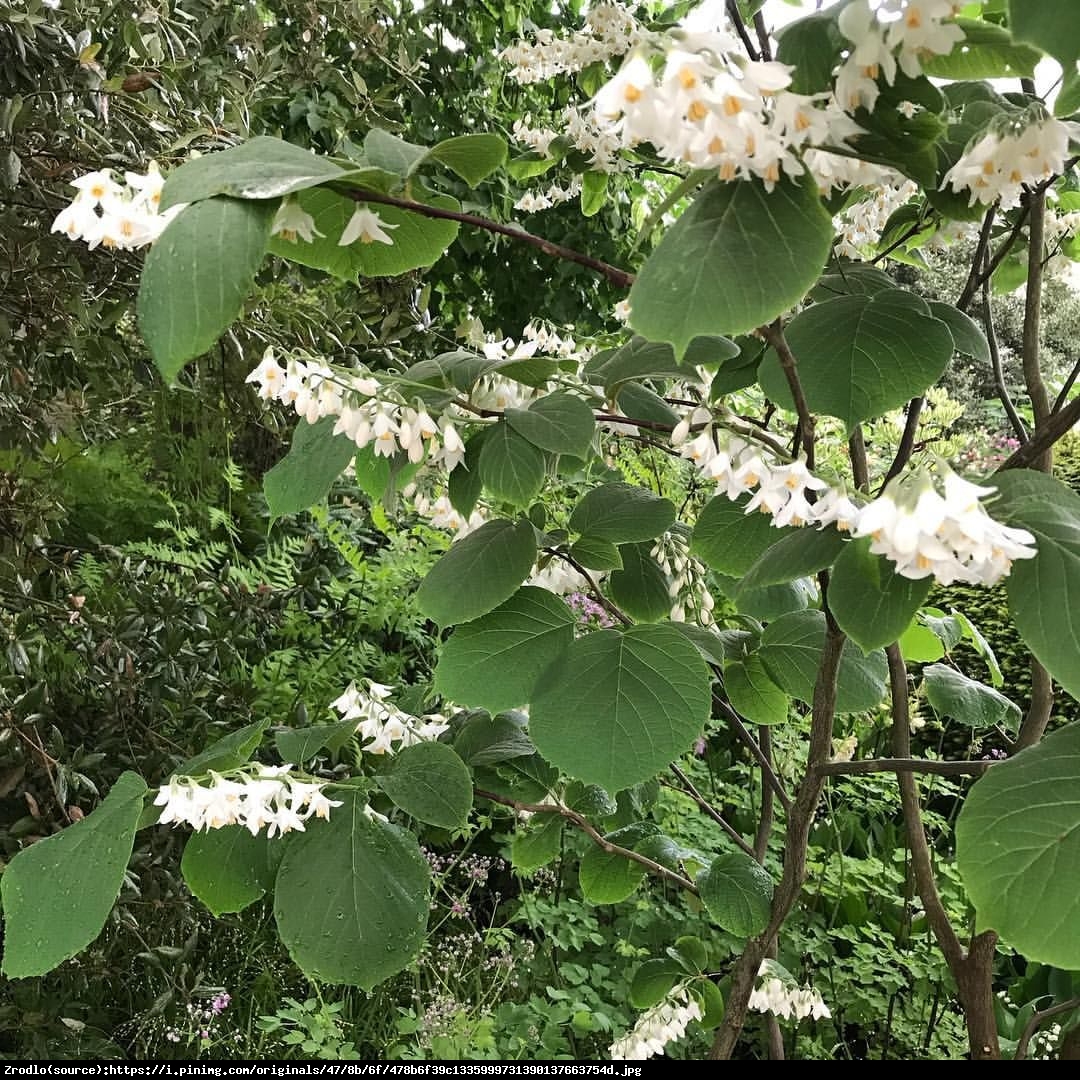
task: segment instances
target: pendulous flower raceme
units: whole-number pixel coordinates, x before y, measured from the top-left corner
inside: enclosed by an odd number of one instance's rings
[[[682,1038],[690,1022],[702,1019],[703,1014],[697,1001],[690,997],[685,988],[673,992],[668,998],[641,1015],[633,1029],[612,1044],[609,1049],[609,1055],[614,1060],[645,1060],[663,1052],[668,1044]]]
[[[818,991],[810,987],[799,987],[787,972],[772,961],[764,961],[759,970],[759,977],[765,976],[764,980],[753,990],[748,1003],[749,1009],[763,1013],[770,1012],[779,1018],[801,1020],[807,1017],[814,1019],[831,1018],[831,1012]]]
[[[173,206],[163,212],[159,210],[164,179],[156,163],[151,161],[145,174],[124,172],[124,183],[118,182],[112,170],[106,169],[84,175],[71,183],[78,193],[70,205],[61,210],[53,222],[51,232],[63,232],[72,240],[84,240],[92,251],[99,246],[124,250],[136,249],[153,243],[182,209],[182,205]]]
[[[357,734],[368,741],[361,748],[368,753],[381,755],[422,742],[436,739],[450,727],[443,715],[432,714],[419,718],[404,712],[389,700],[393,687],[369,681],[367,687],[362,687],[353,682],[340,697],[330,704],[345,720],[357,720]]]
[[[765,448],[725,432],[714,432],[709,411],[701,408],[676,427],[671,442],[707,476],[717,482],[717,492],[735,501],[749,495],[744,511],[768,513],[774,526],[834,526],[841,532],[872,539],[870,552],[883,555],[895,564],[897,574],[912,579],[931,577],[945,585],[957,582],[994,585],[1009,573],[1014,560],[1035,557],[1034,537],[1027,531],[998,523],[986,512],[981,500],[996,493],[996,488],[978,486],[963,479],[942,462],[935,473],[921,472],[892,481],[880,497],[863,506],[853,501],[842,487],[833,487],[811,473],[802,459],[783,464]],[[691,441],[689,435],[693,426],[705,425]]]
[[[291,766],[270,766],[252,764],[224,773],[209,771],[210,783],[203,783],[192,777],[176,776],[160,788],[154,804],[162,808],[159,820],[161,824],[187,824],[197,831],[241,825],[257,836],[265,827],[269,838],[292,831],[305,831],[304,823],[313,816],[328,819],[332,808],[343,805],[324,796],[325,784],[305,782],[289,775]]]

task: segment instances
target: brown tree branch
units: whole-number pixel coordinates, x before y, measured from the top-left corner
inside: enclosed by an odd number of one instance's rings
[[[1000,400],[1014,431],[1022,444],[1028,442],[1029,436],[1025,425],[1017,412],[1004,380],[1004,376],[998,341],[992,315],[992,304],[990,282],[987,277],[982,285],[983,315],[983,322],[989,349],[995,386]]]
[[[784,334],[782,322],[778,319],[771,324],[758,328],[757,332],[773,349],[778,357],[792,396],[799,422],[802,446],[806,459],[807,467],[812,469],[814,465],[815,421],[807,402],[797,370],[797,362]]]
[[[681,790],[696,803],[703,812],[712,819],[739,848],[747,855],[754,857],[754,850],[701,793],[686,774],[681,770],[677,764],[672,763],[670,769],[682,786]]]
[[[362,188],[353,188],[340,183],[331,186],[339,193],[357,202],[392,206],[411,211],[428,218],[453,221],[513,239],[533,247],[545,254],[581,265],[600,274],[617,287],[628,290],[636,278],[633,274],[576,250],[554,243],[518,227],[501,223],[476,215],[449,210]]]
[[[973,760],[945,761],[906,757],[866,759],[855,761],[830,761],[819,766],[818,772],[824,776],[854,776],[885,773],[920,773],[949,776],[981,775],[995,763],[991,760],[983,761]]]
[[[532,813],[557,814],[586,834],[596,845],[609,854],[617,854],[641,865],[652,874],[697,895],[697,887],[688,878],[639,853],[608,841],[584,816],[562,805],[542,804],[529,804],[478,788],[474,790],[478,796],[521,812]]]
[[[1029,1019],[1018,1042],[1014,1056],[1014,1060],[1025,1060],[1030,1042],[1035,1033],[1042,1024],[1056,1016],[1069,1012],[1080,1009],[1080,997],[1076,997],[1069,1000],[1034,1013]]]

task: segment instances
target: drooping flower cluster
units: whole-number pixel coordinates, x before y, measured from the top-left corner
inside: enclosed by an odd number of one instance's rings
[[[689,554],[687,537],[670,530],[661,536],[652,547],[651,553],[669,581],[668,591],[672,604],[670,619],[674,622],[686,622],[689,618],[703,626],[710,626],[714,621],[715,598],[708,588],[706,582],[707,575],[704,566]]]
[[[373,444],[375,455],[389,457],[403,450],[413,464],[426,459],[452,471],[464,457],[464,444],[448,416],[435,421],[417,401],[416,407],[388,398],[388,393],[372,375],[342,374],[318,361],[291,360],[282,368],[271,349],[267,348],[259,365],[246,377],[246,382],[256,384],[261,399],[291,405],[298,415],[311,424],[326,416],[337,416],[334,434],[345,434],[361,449]]]
[[[370,681],[365,689],[354,682],[330,706],[341,714],[342,720],[357,720],[357,733],[364,739],[371,740],[362,746],[363,751],[374,754],[393,753],[397,750],[425,741],[436,739],[450,727],[445,717],[437,714],[426,715],[421,718],[406,713],[388,700],[393,687]]]
[[[84,175],[71,183],[79,191],[72,203],[59,213],[53,223],[51,231],[64,233],[73,240],[83,239],[91,250],[99,246],[124,250],[135,249],[153,243],[184,206],[176,205],[163,212],[159,210],[164,179],[156,163],[151,161],[145,174],[124,172],[124,184],[117,181],[113,172],[107,169]]]
[[[954,192],[969,191],[969,206],[978,203],[989,206],[999,200],[1004,210],[1019,205],[1023,187],[1046,179],[1062,170],[1069,153],[1069,143],[1076,127],[1047,115],[1040,105],[1035,112],[1029,111],[1015,117],[1002,118],[970,146],[944,177],[942,187],[951,187]]]
[[[1034,538],[1027,530],[1002,525],[988,515],[979,500],[996,492],[996,488],[976,486],[944,467],[939,482],[925,474],[905,482],[893,481],[883,495],[862,509],[852,535],[872,538],[870,550],[893,561],[899,574],[912,580],[932,577],[945,586],[957,582],[992,585],[1008,574],[1014,560],[1035,557]]]
[[[569,201],[580,195],[582,188],[581,179],[574,177],[566,187],[556,184],[551,184],[544,191],[536,192],[527,192],[514,203],[514,208],[526,213],[535,213]]]
[[[323,793],[326,784],[303,782],[289,775],[291,766],[269,766],[251,764],[224,774],[209,771],[210,783],[203,783],[191,777],[175,776],[160,789],[154,803],[162,808],[159,820],[161,824],[187,824],[197,831],[242,824],[255,836],[265,827],[268,837],[305,829],[304,823],[313,816],[328,820],[331,808],[343,805],[338,801],[330,800]]]
[[[644,1060],[663,1053],[667,1044],[682,1038],[690,1022],[702,1019],[703,1015],[699,1005],[684,989],[675,991],[669,998],[642,1014],[632,1030],[612,1044],[609,1049],[609,1055],[614,1060]]]
[[[987,513],[980,500],[995,493],[995,488],[978,486],[962,479],[942,463],[935,474],[921,473],[904,480],[893,480],[882,496],[866,505],[855,504],[842,487],[833,487],[811,473],[802,459],[781,463],[768,449],[712,428],[710,411],[700,407],[676,427],[671,442],[717,484],[717,492],[735,501],[749,495],[744,511],[769,513],[775,526],[832,526],[855,537],[872,537],[871,551],[885,556],[896,565],[896,572],[910,579],[933,577],[943,585],[961,582],[994,585],[1010,572],[1013,560],[1035,557],[1034,537],[1024,530],[1002,525]],[[705,425],[693,439],[688,438],[693,426]]]
[[[838,238],[835,250],[837,255],[855,260],[863,260],[873,253],[892,214],[911,199],[918,192],[918,185],[909,180],[900,183],[880,186],[873,190],[868,197],[852,204],[833,219]]]
[[[860,107],[873,111],[880,91],[877,80],[882,77],[888,86],[894,85],[898,68],[913,79],[922,73],[922,59],[927,56],[948,55],[965,36],[963,30],[951,20],[964,5],[958,0],[856,0],[844,8],[838,19],[839,30],[851,44],[847,57],[838,71],[835,90],[836,99],[843,108],[852,111]]]
[[[560,37],[549,29],[536,30],[532,41],[521,39],[500,53],[500,59],[511,65],[510,78],[523,85],[547,80],[561,74],[576,73],[591,65],[625,55],[644,34],[638,23],[621,4],[602,2],[593,6],[588,14],[583,29],[566,37]]]
[[[546,590],[557,595],[564,595],[587,592],[591,587],[586,577],[564,560],[559,558],[551,558],[543,567],[535,570],[526,583]],[[598,573],[593,580],[599,580],[604,576]]]
[[[803,153],[803,162],[816,181],[821,194],[827,198],[834,190],[859,187],[874,188],[904,184],[904,177],[898,171],[870,162],[825,150],[811,148]]]
[[[563,110],[560,117],[561,131],[548,127],[532,127],[529,117],[515,121],[513,131],[516,140],[542,156],[549,156],[552,143],[560,137],[573,148],[589,156],[589,166],[591,170],[611,173],[625,171],[629,164],[620,156],[622,142],[606,123],[599,122],[594,110],[570,105]]]
[[[837,106],[830,94],[802,95],[789,91],[792,67],[775,61],[749,61],[739,54],[739,41],[726,30],[726,16],[719,5],[704,5],[683,20],[673,40],[652,43],[654,48],[664,47],[664,64],[655,71],[645,49],[639,50],[595,96],[596,116],[607,121],[628,148],[643,142],[651,143],[662,158],[716,171],[723,181],[759,177],[769,189],[785,174],[793,178],[805,172],[799,153],[803,148],[838,143],[862,130]]]
[[[815,1020],[831,1017],[831,1013],[818,991],[809,987],[799,987],[778,965],[766,960],[759,969],[759,976],[768,976],[753,990],[748,1003],[749,1009],[763,1013],[770,1012],[780,1018],[801,1020],[809,1016]],[[777,977],[779,971],[788,978]]]

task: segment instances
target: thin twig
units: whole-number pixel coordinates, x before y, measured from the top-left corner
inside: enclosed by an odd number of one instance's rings
[[[995,385],[998,395],[1015,433],[1022,444],[1028,442],[1029,436],[1026,428],[1014,405],[1005,382],[998,341],[992,315],[992,305],[990,281],[987,277],[982,283],[983,321],[989,348]]]
[[[754,14],[754,25],[760,49],[761,59],[765,61],[771,61],[772,55],[768,29],[765,23],[763,14],[760,10]]]
[[[797,362],[784,334],[781,321],[777,319],[774,323],[758,328],[757,332],[773,349],[778,357],[792,396],[798,418],[801,435],[801,444],[806,457],[807,467],[812,469],[814,465],[814,442],[815,422],[806,399],[797,370]]]
[[[792,801],[783,784],[770,762],[736,711],[714,690],[713,701],[731,725],[739,738],[748,748],[766,777],[786,812],[790,811]]]
[[[1024,1060],[1031,1040],[1037,1030],[1045,1021],[1054,1017],[1080,1008],[1080,997],[1075,997],[1065,1002],[1034,1013],[1029,1019],[1017,1044],[1014,1060]]]
[[[1080,397],[1076,397],[1058,412],[1051,415],[1045,424],[1041,425],[1032,434],[1027,444],[1014,451],[995,471],[999,472],[1011,469],[1029,467],[1047,450],[1068,433],[1080,420]]]
[[[684,791],[699,807],[708,816],[719,825],[728,837],[747,855],[754,857],[754,850],[699,791],[687,775],[676,764],[672,763],[669,768],[683,786]]]
[[[1077,360],[1056,398],[1050,414],[1055,414],[1061,410],[1078,377],[1080,377],[1080,360]]]
[[[545,552],[563,560],[584,577],[596,599],[606,611],[623,625],[632,625],[633,621],[614,604],[604,596],[595,580],[583,565],[566,552],[555,548],[544,548]]]
[[[490,801],[509,807],[519,812],[557,814],[586,834],[596,845],[609,854],[617,854],[643,866],[651,873],[668,881],[696,895],[698,891],[694,883],[680,874],[641,854],[607,840],[583,815],[562,805],[526,803],[491,792],[477,788],[475,794]]]
[[[917,433],[922,409],[925,403],[925,397],[921,396],[911,399],[908,405],[906,422],[897,451],[891,465],[876,494],[880,495],[887,485],[904,470],[914,452]]]
[[[857,424],[849,440],[849,454],[854,482],[857,489],[864,492],[869,493],[869,468],[863,430],[861,424]]]
[[[818,771],[823,776],[851,776],[881,773],[922,773],[947,776],[980,775],[993,765],[996,761],[967,760],[943,761],[915,758],[878,758],[853,761],[830,761],[819,766]]]
[[[979,288],[979,276],[988,256],[989,243],[996,212],[996,203],[987,210],[983,221],[975,251],[970,266],[969,273],[955,306],[962,311],[966,311]],[[989,280],[989,270],[982,283]]]
[[[629,289],[636,278],[633,274],[581,252],[552,242],[515,226],[508,225],[475,215],[449,210],[378,192],[337,184],[333,186],[339,193],[360,203],[370,203],[392,206],[411,211],[428,218],[453,221],[507,237],[529,245],[547,255],[575,263],[597,272],[618,288]]]
[[[734,28],[749,58],[753,61],[758,61],[761,57],[751,40],[744,22],[736,0],[726,0],[726,10]]]

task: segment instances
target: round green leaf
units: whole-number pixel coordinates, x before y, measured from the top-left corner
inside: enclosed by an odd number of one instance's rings
[[[435,673],[435,687],[441,695],[460,704],[481,707],[497,712],[527,703],[541,674],[573,640],[574,617],[564,600],[540,588],[524,586],[499,607],[478,619],[458,628],[442,647]]]
[[[142,778],[131,772],[123,772],[99,807],[85,818],[18,852],[3,872],[0,885],[5,926],[3,973],[13,979],[43,975],[91,944],[103,928],[122,886],[147,788]]]
[[[1032,559],[1016,561],[1006,582],[1010,612],[1025,643],[1059,683],[1075,698],[1080,698],[1080,622],[1075,614],[1080,610],[1080,497],[1063,483],[1041,473],[1025,470],[1010,470],[994,478],[1001,495],[993,508],[993,515],[1011,525],[1029,530],[1036,538],[1037,555]]]
[[[562,849],[563,817],[558,814],[542,814],[517,829],[511,844],[511,863],[516,870],[523,873],[529,873],[551,862],[558,857]]]
[[[529,574],[536,555],[535,531],[528,520],[513,521],[497,519],[487,523],[452,546],[439,560],[425,578],[417,594],[417,603],[421,612],[437,624],[446,626],[469,621],[487,613],[509,598]]]
[[[797,361],[809,409],[843,419],[850,429],[863,420],[882,415],[921,393],[942,375],[953,353],[953,338],[948,326],[930,315],[926,303],[910,292],[894,289],[867,295],[847,295],[810,306],[791,321],[785,332]],[[760,365],[759,376],[762,387],[771,399],[792,408],[790,391],[776,354],[771,352]]]
[[[933,316],[947,325],[953,338],[955,351],[965,354],[987,365],[991,364],[989,344],[981,327],[969,316],[950,304],[937,301],[927,301]]]
[[[490,133],[475,133],[449,138],[435,145],[423,160],[433,160],[445,165],[473,188],[505,163],[507,155],[507,144],[500,136]]]
[[[972,788],[964,802],[956,827],[958,869],[977,912],[980,928],[992,928],[1029,960],[1080,971],[1080,936],[1074,931],[1080,920],[1080,742],[1080,724],[1073,723],[1050,734],[1041,743],[990,769]]]
[[[747,573],[772,545],[777,543],[787,535],[787,530],[775,528],[769,515],[743,512],[747,499],[737,502],[729,499],[724,495],[717,495],[706,505],[699,516],[693,532],[691,551],[711,568],[723,574],[738,577]]]
[[[418,954],[423,942],[429,907],[430,870],[414,836],[402,828],[367,817],[363,795],[346,790],[333,793],[345,803],[332,811],[329,821],[310,820],[305,831],[289,836],[275,882],[274,912],[280,936],[293,960],[309,977],[332,983],[355,985],[367,990],[407,967]]]
[[[596,570],[613,570],[622,569],[623,563],[619,548],[609,541],[587,537],[583,537],[574,543],[570,549],[570,556],[586,568]]]
[[[897,641],[908,627],[929,592],[932,579],[911,580],[895,572],[894,564],[883,557],[870,553],[868,539],[847,543],[835,562],[829,584],[829,605],[838,625],[865,653]]]
[[[494,497],[520,507],[526,506],[533,501],[542,488],[546,474],[546,462],[543,453],[532,443],[515,431],[505,420],[493,428],[484,440],[479,455],[479,470],[483,485]]]
[[[984,729],[999,724],[1014,730],[1018,727],[1021,715],[1020,707],[992,687],[975,681],[953,668],[940,664],[933,664],[923,669],[924,686],[927,698],[938,717],[948,717],[976,729]]]
[[[243,825],[234,825],[192,834],[185,845],[181,863],[181,870],[186,884],[215,916],[241,911],[261,898],[273,886],[273,875],[269,867],[266,834],[252,835]]]
[[[631,627],[628,631],[597,631],[573,642],[540,680],[530,711],[530,735],[544,757],[571,776],[615,792],[650,778],[685,751],[701,732],[710,710],[710,677],[696,646],[668,624]]]
[[[462,827],[467,821],[473,799],[472,780],[468,769],[457,753],[448,746],[437,742],[421,742],[400,750],[392,759],[388,771],[376,777],[376,783],[402,811],[424,823],[448,829]]]
[[[696,882],[703,902],[710,915],[723,929],[740,938],[748,938],[760,933],[767,927],[770,918],[773,883],[768,873],[755,860],[740,852],[732,852],[717,857],[708,868],[699,874]]]
[[[596,425],[592,410],[579,395],[558,390],[535,401],[526,409],[508,409],[505,415],[510,427],[535,446],[553,453],[567,454],[582,458],[588,455]]]
[[[676,516],[674,504],[669,500],[655,495],[645,489],[621,482],[613,482],[594,488],[585,495],[572,512],[569,523],[570,529],[589,538],[606,540],[616,544],[645,541],[654,539],[669,528]]]
[[[666,618],[671,608],[672,601],[669,595],[667,578],[657,562],[650,554],[651,544],[623,544],[619,549],[623,566],[610,574],[609,585],[612,598],[623,611],[637,621],[654,622]]]
[[[730,704],[740,714],[758,725],[772,725],[786,722],[789,716],[789,698],[769,677],[759,656],[751,654],[744,660],[733,660],[724,666],[724,688]]]
[[[772,680],[791,696],[811,705],[825,639],[825,615],[819,610],[807,610],[784,615],[768,625],[762,635],[758,654]],[[841,713],[866,711],[875,707],[884,699],[888,686],[887,661],[883,652],[875,651],[866,656],[860,655],[858,649],[846,642],[842,653],[837,688],[837,711]]]
[[[831,566],[843,550],[846,542],[841,533],[834,529],[797,528],[789,530],[764,551],[744,575],[740,584],[741,589],[753,589],[785,583],[809,576]]]
[[[634,894],[646,873],[644,866],[618,853],[609,853],[595,846],[590,848],[582,858],[579,868],[579,881],[585,900],[593,905],[619,903]]]
[[[667,957],[645,960],[635,972],[631,982],[630,993],[631,1004],[638,1009],[648,1009],[658,1004],[666,998],[676,983],[685,978],[687,974],[679,962]]]
[[[799,301],[820,275],[833,239],[833,225],[812,182],[797,184],[784,181],[768,192],[760,181],[709,184],[667,233],[637,276],[630,295],[632,327],[649,340],[670,342],[680,358],[696,335],[745,333],[762,326]]]

